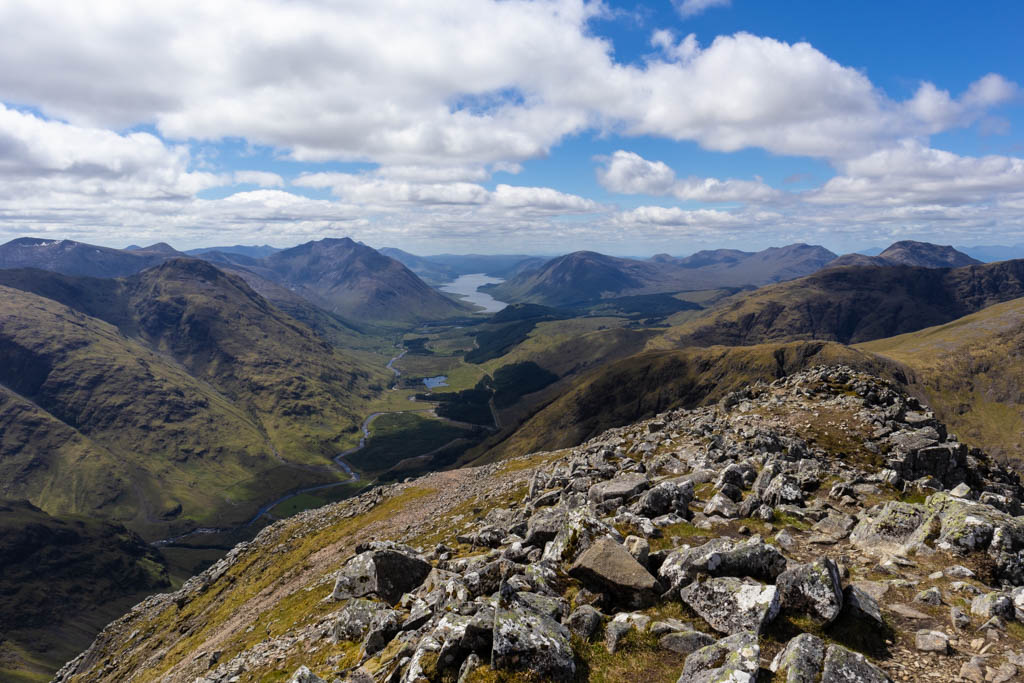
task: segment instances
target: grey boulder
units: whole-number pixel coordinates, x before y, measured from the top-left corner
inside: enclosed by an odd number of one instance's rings
[[[756,680],[759,667],[760,651],[757,634],[753,632],[741,632],[720,640],[694,652],[687,657],[683,671],[676,683],[714,683],[724,681],[731,683],[752,683]]]
[[[775,680],[780,680],[786,683],[817,683],[821,674],[825,653],[825,646],[823,641],[818,637],[811,634],[804,633],[791,639],[783,650],[778,653],[771,663],[770,668],[776,675]]]
[[[868,660],[865,656],[837,645],[830,645],[826,651],[821,683],[892,683],[887,674]]]
[[[781,605],[784,609],[808,615],[819,625],[827,625],[839,617],[843,604],[843,591],[837,566],[834,561],[828,558],[819,558],[815,563],[798,565],[780,574],[776,583]]]
[[[761,632],[778,614],[780,607],[776,586],[766,586],[755,582],[745,581],[732,577],[720,577],[695,581],[680,591],[680,598],[703,618],[715,630],[729,635],[745,631]]]
[[[627,501],[650,487],[650,482],[645,475],[636,473],[621,473],[609,480],[591,486],[588,492],[588,499],[594,503],[601,503],[608,500],[619,498]]]
[[[575,662],[568,629],[548,617],[534,613],[498,608],[494,620],[492,653],[492,666],[497,670],[520,671],[530,671],[546,680],[569,681],[575,674]]]
[[[431,565],[423,560],[406,553],[395,550],[385,549],[363,552],[350,559],[339,572],[332,595],[337,600],[375,595],[392,604],[397,603],[401,596],[422,584],[432,569]]]
[[[602,538],[597,540],[577,558],[569,570],[570,576],[578,579],[590,588],[603,592],[619,604],[628,608],[639,608],[648,606],[653,603],[661,592],[661,587],[657,580],[620,544],[608,538]]]

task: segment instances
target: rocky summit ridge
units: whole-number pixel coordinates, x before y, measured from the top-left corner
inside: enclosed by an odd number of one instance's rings
[[[102,632],[92,646],[57,674],[55,681],[190,681],[208,683],[260,680],[379,682],[581,680],[710,681],[1012,681],[1024,675],[1024,496],[1018,476],[960,442],[920,403],[885,381],[843,366],[827,365],[728,395],[715,406],[673,412],[610,431],[578,447],[409,480],[276,523],[171,594],[152,596]]]

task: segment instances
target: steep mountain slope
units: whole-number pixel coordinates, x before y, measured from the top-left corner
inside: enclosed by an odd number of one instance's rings
[[[949,323],[894,337],[860,344],[858,348],[895,361],[907,369],[911,389],[928,400],[938,414],[966,442],[983,447],[994,456],[1017,464],[1024,463],[1024,397],[1020,390],[1024,383],[1024,298],[995,305]]]
[[[118,277],[130,275],[157,264],[173,255],[158,249],[133,252],[103,247],[67,240],[52,240],[32,238],[18,238],[0,246],[0,268],[37,268],[72,275],[82,275],[96,277]]]
[[[827,269],[798,280],[773,285],[727,300],[704,316],[670,330],[655,347],[668,348],[681,346],[742,345],[802,339],[817,339],[853,343],[891,336],[950,321],[993,304],[1024,296],[1024,259],[952,269],[923,268],[904,266],[876,267],[853,266]]]
[[[49,300],[16,290],[0,287],[0,385],[0,420],[4,426],[0,440],[2,496],[28,499],[47,512],[88,514],[135,523],[140,528],[167,523],[182,514],[207,522],[221,515],[240,516],[222,497],[223,488],[277,465],[271,446],[251,418],[208,385],[192,377],[165,358],[122,336],[115,327]]]
[[[272,254],[263,263],[268,277],[288,285],[313,302],[329,311],[359,322],[384,322],[401,323],[448,318],[469,313],[469,307],[450,299],[427,285],[401,263],[348,238],[314,241]],[[253,269],[256,274],[265,275],[264,271]]]
[[[821,247],[800,244],[753,253],[730,250],[705,251],[683,259],[660,255],[648,261],[612,257],[592,252],[577,252],[550,260],[538,269],[526,271],[500,284],[487,286],[483,289],[502,301],[541,303],[554,306],[580,306],[601,298],[765,284],[813,273],[836,256]]]
[[[824,267],[875,265],[879,266],[894,265],[903,265],[933,268],[953,268],[981,264],[982,262],[950,246],[944,246],[908,240],[896,242],[876,256],[868,256],[861,254],[847,254],[832,261]]]
[[[195,376],[210,382],[257,417],[282,456],[290,460],[309,460],[313,454],[327,455],[338,446],[338,440],[361,420],[361,407],[371,378],[379,378],[315,335],[311,330],[278,310],[239,279],[199,260],[175,259],[125,280],[125,292],[142,338],[159,351],[170,354]]]
[[[20,680],[15,673],[45,679],[65,661],[85,648],[105,622],[115,618],[148,593],[171,586],[160,555],[140,537],[122,526],[84,517],[53,517],[27,502],[0,499],[0,680]]]
[[[4,495],[25,497],[50,512],[88,512],[127,521],[140,530],[247,519],[258,505],[304,482],[329,480],[334,474],[325,467],[328,458],[353,439],[368,400],[387,379],[384,372],[340,351],[254,293],[242,280],[201,261],[178,258],[125,280],[84,280],[35,271],[0,271],[7,281],[60,298],[78,310],[18,289],[1,288],[0,381],[4,386],[0,417],[6,425],[1,439]]]
[[[640,291],[663,279],[661,275],[663,268],[657,264],[608,256],[594,252],[582,251],[552,259],[536,270],[528,271],[503,283],[481,288],[502,301],[536,303],[551,306],[571,306],[598,299],[606,295]]]
[[[370,681],[724,681],[793,680],[874,682],[948,680],[957,672],[1000,671],[1006,681],[1017,675],[1022,640],[1007,587],[1024,584],[1020,479],[952,438],[927,409],[882,380],[832,365],[728,394],[718,406],[669,413],[607,432],[575,449],[528,456],[498,465],[436,473],[277,523],[172,594],[154,596],[106,628],[89,649],[57,673],[56,682],[285,680],[307,683],[329,680]],[[1000,614],[998,637],[984,637],[993,613]]]

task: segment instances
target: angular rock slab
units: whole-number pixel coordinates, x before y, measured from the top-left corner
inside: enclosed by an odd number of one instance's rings
[[[591,502],[598,503],[617,498],[627,501],[646,490],[650,487],[650,482],[645,475],[636,473],[622,473],[609,480],[592,485],[588,492],[588,498]]]
[[[923,506],[895,501],[889,501],[876,511],[870,513],[857,524],[851,533],[850,540],[854,546],[866,552],[877,556],[899,551],[910,539],[914,532],[921,526],[925,516]]]
[[[731,577],[718,577],[692,583],[680,591],[680,598],[717,631],[728,634],[750,631],[760,633],[778,615],[780,604],[776,587],[745,581]]]
[[[585,510],[574,510],[563,523],[553,540],[546,544],[542,558],[549,561],[558,563],[567,562],[573,562],[600,537],[614,537],[619,533],[591,515]]]
[[[575,665],[569,630],[551,619],[541,615],[499,608],[495,614],[492,651],[492,666],[499,670],[520,670],[531,671],[545,680],[570,681],[575,674]]]
[[[828,625],[840,615],[843,604],[843,592],[838,568],[834,561],[828,558],[820,558],[813,563],[795,566],[779,575],[776,584],[779,593],[781,606],[786,609],[805,614],[810,617],[819,625]]]
[[[657,580],[620,544],[608,538],[600,538],[578,557],[569,570],[570,576],[578,579],[588,587],[605,593],[616,602],[630,609],[637,609],[651,605],[656,600],[662,589]]]
[[[837,645],[829,645],[826,651],[824,665],[822,672],[821,683],[893,683],[885,672],[868,660],[865,656]]]
[[[825,653],[825,643],[819,638],[811,634],[803,633],[790,640],[784,649],[777,654],[770,666],[771,671],[777,674],[775,679],[779,680],[781,676],[785,683],[817,683],[821,674]]]
[[[376,595],[394,605],[406,593],[420,586],[433,569],[430,564],[416,557],[394,550],[371,550],[355,556],[346,563],[339,572],[332,595],[335,600]]]
[[[774,546],[764,543],[758,535],[738,544],[722,536],[695,548],[681,548],[670,553],[659,569],[659,576],[664,584],[675,588],[690,583],[700,572],[715,577],[727,576],[748,577],[772,583],[787,567],[787,560]]]
[[[753,683],[757,680],[760,652],[757,633],[747,631],[732,635],[696,651],[687,656],[682,673],[676,683]]]

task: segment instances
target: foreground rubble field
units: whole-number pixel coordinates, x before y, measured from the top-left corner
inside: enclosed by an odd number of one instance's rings
[[[1019,478],[948,434],[927,409],[877,378],[836,366],[811,370],[727,397],[714,407],[672,413],[612,431],[571,450],[537,454],[485,467],[437,473],[291,518],[268,528],[173,594],[153,596],[106,629],[90,649],[59,671],[56,681],[397,681],[811,681],[1007,681],[1024,679],[1024,525]]]

